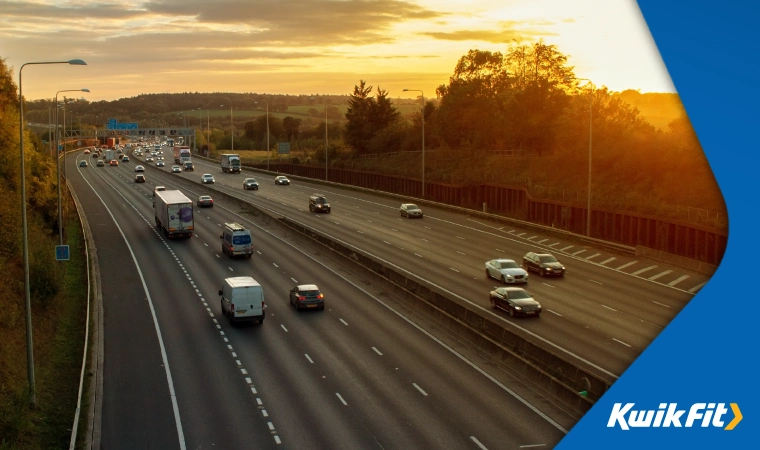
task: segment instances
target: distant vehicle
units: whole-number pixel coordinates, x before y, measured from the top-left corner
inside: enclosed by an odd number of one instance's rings
[[[141,174],[137,174],[136,176],[135,174],[135,180],[134,178],[135,183],[144,183],[146,180],[145,175]]]
[[[125,154],[122,158],[122,162],[126,162],[125,163],[130,161],[129,157],[126,155]]]
[[[193,207],[192,201],[188,198],[179,190],[170,190],[154,191],[155,201],[154,205],[156,226],[164,230],[166,234],[169,238],[178,237],[191,237],[194,232]]]
[[[310,309],[315,309],[324,310],[324,296],[316,285],[310,284],[299,285],[290,290],[290,303],[295,306],[298,311],[305,308]]]
[[[190,171],[194,171],[194,166],[192,162],[190,161],[186,161],[183,165],[183,169],[185,172]]]
[[[152,157],[148,156],[147,158],[146,156],[146,162],[152,162],[154,161]]]
[[[400,214],[402,217],[413,218],[423,218],[423,214],[421,209],[417,205],[413,204],[402,204],[400,208]]]
[[[223,172],[236,173],[240,173],[241,169],[241,163],[240,158],[238,154],[221,154],[221,158],[220,162],[221,166]]]
[[[312,194],[309,199],[309,210],[313,212],[319,212],[330,213],[331,207],[329,202],[325,196],[321,194]]]
[[[213,184],[215,183],[215,179],[214,178],[211,174],[207,173],[205,174],[203,174],[201,180],[203,185],[204,184]]]
[[[186,162],[191,161],[191,156],[192,156],[190,148],[186,146],[173,146],[174,158],[174,162],[177,164],[183,164]]]
[[[171,172],[174,173],[181,173],[181,169],[180,166],[176,165],[175,165],[171,167]]]
[[[105,165],[104,161],[99,159],[96,164],[97,167],[104,167]]]
[[[164,161],[157,161],[156,163],[156,167],[164,167],[165,165]]]
[[[109,161],[109,165],[112,166],[118,166],[119,164],[117,160],[115,159],[113,159]]]
[[[85,149],[83,152],[83,154],[89,154],[91,153],[90,149]]]
[[[253,245],[250,230],[238,223],[225,223],[225,227],[223,233],[220,237],[222,240],[222,252],[229,255],[230,257],[241,256],[251,257],[253,252]]]
[[[134,171],[137,172],[143,172],[145,171],[144,166],[140,165],[136,165]]]
[[[109,149],[114,149],[118,143],[118,139],[116,138],[106,138],[105,143],[105,147]]]
[[[520,267],[518,263],[510,259],[495,259],[485,263],[486,273],[487,277],[501,280],[504,284],[511,283],[524,283],[528,281],[528,275],[527,271]]]
[[[275,177],[274,181],[276,185],[289,185],[290,183],[289,179],[287,177],[283,176],[278,176],[276,177]]]
[[[80,160],[79,167],[86,167],[88,166],[87,161],[83,160],[81,162]]]
[[[202,195],[198,197],[197,204],[198,207],[213,207],[213,200],[211,196],[207,195]]]
[[[244,190],[248,190],[250,189],[254,190],[258,190],[259,186],[259,185],[255,178],[246,178],[243,183]]]
[[[240,321],[257,321],[262,324],[265,317],[265,304],[263,290],[262,286],[254,279],[249,276],[226,278],[224,281],[223,288],[219,290],[222,313],[227,316],[231,324]]]
[[[567,269],[552,255],[547,253],[542,253],[528,252],[523,258],[523,268],[528,271],[537,271],[541,277],[549,275],[563,277]]]
[[[165,186],[163,186],[157,185],[159,186],[155,186],[153,191],[153,195],[155,198],[156,193],[161,191],[165,191],[167,190]]]
[[[494,309],[498,308],[508,312],[510,316],[515,316],[519,315],[526,316],[539,316],[542,310],[540,303],[533,299],[533,297],[521,288],[513,287],[496,287],[489,295],[491,304]]]
[[[118,156],[117,150],[109,149],[105,151],[105,155],[104,158],[106,162],[109,162],[116,159]]]
[[[95,153],[92,153],[92,158],[98,158],[98,156],[99,156],[97,152],[93,152]]]

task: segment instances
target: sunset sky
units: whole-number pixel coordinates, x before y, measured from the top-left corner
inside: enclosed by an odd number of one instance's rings
[[[614,90],[637,89],[643,92],[676,92],[634,0],[208,0],[12,1],[0,0],[0,53],[18,81],[18,67],[27,62],[84,59],[88,66],[28,66],[24,69],[23,92],[27,99],[52,98],[58,90],[87,88],[92,91],[84,97],[91,101],[116,99],[147,93],[186,92],[249,92],[279,94],[350,94],[360,79],[389,91],[390,97],[413,98],[417,92],[401,92],[405,88],[423,90],[426,97],[434,97],[436,86],[447,83],[458,59],[472,49],[504,52],[512,40],[530,44],[541,38],[567,56],[577,75]]]

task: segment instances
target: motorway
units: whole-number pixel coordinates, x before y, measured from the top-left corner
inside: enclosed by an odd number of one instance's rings
[[[399,217],[398,208],[401,201],[353,190],[292,179],[290,186],[274,186],[274,173],[223,174],[218,164],[196,159],[196,172],[168,175],[183,182],[182,186],[213,195],[216,190],[238,197],[278,216],[287,217],[359,249],[414,276],[423,283],[448,296],[477,307],[543,346],[611,381],[617,378],[689,301],[708,280],[707,276],[677,268],[555,239],[444,209],[424,207],[425,219],[411,220]],[[544,306],[544,312],[539,320],[512,319],[502,312],[490,309],[488,292],[501,282],[485,277],[484,261],[499,257],[511,258],[519,262],[525,253],[539,250],[554,253],[568,269],[565,278],[542,278],[533,272],[525,288]],[[308,212],[308,196],[315,192],[327,195],[334,210],[329,214],[321,215]],[[257,191],[241,189],[244,176],[254,176],[262,187]],[[217,180],[213,186],[198,184],[202,173],[212,173]],[[167,151],[167,167],[155,171],[169,172],[173,163]]]
[[[115,167],[96,167],[89,156],[78,153],[68,160],[69,182],[80,201],[97,249],[104,315],[104,362],[101,426],[95,431],[103,448],[219,449],[256,448],[461,448],[486,449],[555,445],[571,426],[539,398],[519,395],[519,382],[511,386],[488,372],[394,307],[393,303],[340,269],[328,266],[315,247],[271,224],[240,214],[237,207],[216,199],[215,207],[195,211],[195,237],[169,241],[154,225],[151,191],[155,185],[179,187],[192,199],[211,190],[198,184],[204,170],[215,174],[218,183],[211,188],[228,190],[305,222],[323,227],[324,231],[416,271],[448,290],[486,307],[488,289],[475,295],[467,294],[494,283],[484,281],[478,247],[493,239],[509,250],[511,243],[503,237],[461,227],[462,216],[438,211],[419,221],[400,221],[389,201],[345,191],[327,190],[335,212],[320,217],[309,213],[305,203],[316,188],[300,183],[275,188],[271,176],[259,176],[261,191],[242,191],[242,175],[221,175],[219,168],[196,161],[196,173],[169,174],[169,154],[166,169],[148,168],[144,185],[133,183],[135,160]],[[263,285],[268,312],[263,324],[230,326],[221,312],[218,293],[223,277],[251,275]],[[233,260],[222,254],[219,237],[224,222],[239,221],[252,229],[256,251],[252,259]],[[326,297],[326,310],[296,312],[288,302],[287,292],[294,284],[317,283]],[[580,329],[575,313],[561,309],[568,300],[553,302],[540,297],[545,306],[563,314],[530,321],[508,321],[533,332],[543,331],[544,322]],[[591,297],[604,295],[604,286],[588,292],[570,276],[551,289],[573,292],[581,312],[594,309]],[[600,324],[581,338],[590,340],[600,329],[614,331],[617,325]],[[455,256],[446,251],[456,248],[470,254]],[[448,265],[461,269],[461,277],[448,270]],[[654,317],[664,326],[668,318],[664,314]],[[90,167],[77,167],[83,158]]]

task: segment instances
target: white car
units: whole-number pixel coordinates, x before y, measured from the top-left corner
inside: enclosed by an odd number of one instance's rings
[[[136,166],[135,167],[135,172],[144,172],[145,170],[143,166],[142,165],[138,165]]]
[[[486,273],[487,278],[494,278],[499,280],[506,284],[519,283],[526,283],[529,277],[528,272],[521,267],[516,261],[509,259],[495,259],[485,263]]]
[[[203,184],[213,184],[215,183],[215,179],[214,178],[211,174],[207,173],[202,175],[202,180],[201,180]]]

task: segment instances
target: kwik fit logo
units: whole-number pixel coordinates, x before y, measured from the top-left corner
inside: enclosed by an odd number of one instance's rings
[[[657,427],[665,428],[672,427],[677,428],[706,427],[722,428],[726,430],[733,430],[743,417],[737,403],[730,403],[730,410],[733,414],[733,418],[728,414],[729,410],[724,403],[695,403],[687,409],[678,409],[678,403],[660,403],[657,410],[634,410],[635,403],[615,403],[606,426],[612,428],[619,426],[623,431],[632,428],[650,428]],[[686,413],[683,425],[681,421]]]

